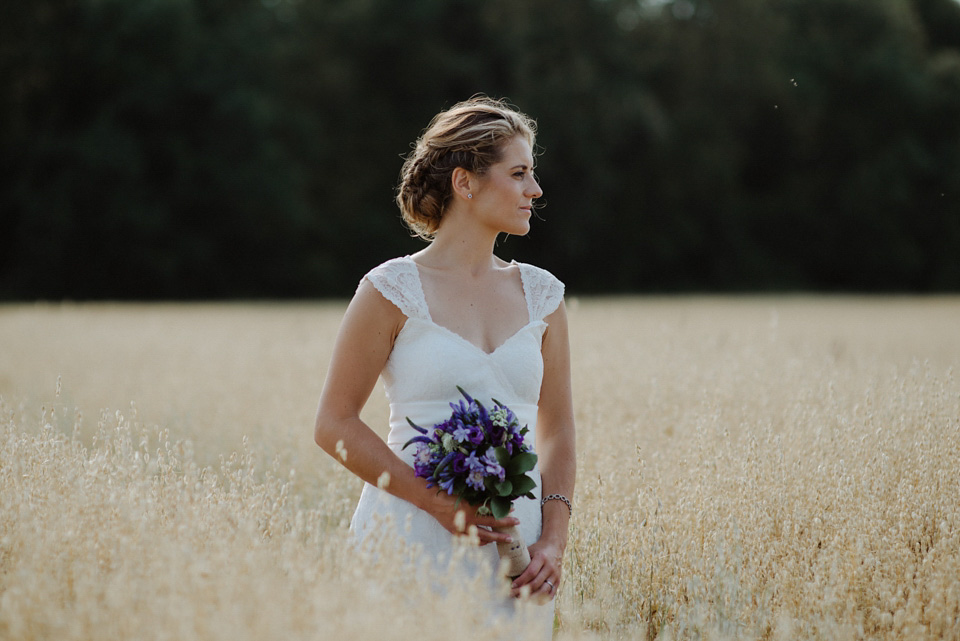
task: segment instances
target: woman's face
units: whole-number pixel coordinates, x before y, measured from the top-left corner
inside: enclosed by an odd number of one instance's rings
[[[534,175],[532,149],[525,138],[517,136],[505,144],[501,151],[501,160],[488,168],[487,172],[478,178],[479,188],[474,190],[472,199],[473,211],[480,221],[501,232],[516,235],[524,235],[529,232],[533,201],[542,196],[542,191]]]

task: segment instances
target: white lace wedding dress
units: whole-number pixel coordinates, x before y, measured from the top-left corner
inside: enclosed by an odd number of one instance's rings
[[[412,467],[413,448],[401,449],[408,440],[417,434],[407,422],[407,418],[422,426],[431,426],[449,417],[451,410],[449,403],[460,400],[457,385],[489,407],[494,397],[513,410],[521,424],[531,428],[526,438],[535,447],[538,402],[543,372],[541,341],[547,324],[543,319],[558,307],[563,297],[563,284],[547,271],[527,264],[515,263],[519,270],[529,315],[528,323],[490,353],[432,320],[421,284],[418,267],[410,256],[389,260],[371,271],[364,277],[407,317],[382,373],[385,389],[390,405],[390,428],[386,443]],[[383,526],[385,519],[395,525],[394,536],[419,546],[442,564],[453,550],[453,537],[430,514],[369,484],[365,484],[350,526],[360,541]],[[534,491],[536,499],[519,498],[514,504],[522,535],[528,546],[537,541],[541,533],[540,482],[539,467],[531,474],[539,485]],[[496,545],[490,544],[480,548],[487,562],[494,568],[500,563]],[[541,610],[552,624],[553,601]]]

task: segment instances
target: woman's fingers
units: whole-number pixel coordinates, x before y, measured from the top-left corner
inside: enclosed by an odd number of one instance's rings
[[[511,588],[517,590],[528,584],[533,582],[539,575],[544,564],[543,559],[538,556],[532,556],[530,564],[527,567],[512,583]],[[538,583],[530,586],[532,591],[540,587]]]
[[[554,583],[551,579],[545,579],[537,590],[531,593],[532,597],[544,602],[554,598],[555,594]]]
[[[508,528],[519,524],[519,520],[513,517],[506,517],[498,519],[492,516],[478,516],[474,515],[470,520],[471,524],[477,526],[477,535],[481,545],[493,542],[499,542],[508,543],[513,540],[508,534],[498,531],[498,528]]]
[[[491,543],[508,542],[509,537],[502,533],[492,531],[478,526],[477,531],[477,537],[481,546]]]
[[[519,519],[512,517],[505,517],[498,519],[492,516],[476,516],[474,519],[474,523],[485,527],[496,528],[505,528],[515,526],[519,524]]]
[[[522,596],[525,590],[529,590],[530,597],[543,601],[554,598],[561,579],[561,569],[551,556],[533,545],[531,549],[532,555],[531,562],[521,575],[516,578],[511,585],[511,594],[515,597]]]
[[[448,530],[454,534],[470,536],[475,536],[481,545],[496,542],[509,543],[512,539],[508,534],[497,531],[492,528],[504,528],[519,525],[519,520],[513,517],[506,517],[499,519],[489,516],[477,516],[472,508],[464,509],[456,509],[452,519],[452,527],[447,526]]]
[[[516,598],[522,597],[527,590],[529,590],[529,596],[537,601],[544,602],[555,597],[556,593],[556,587],[559,581],[557,577],[551,578],[538,578],[519,588],[515,588],[511,590],[511,595]]]

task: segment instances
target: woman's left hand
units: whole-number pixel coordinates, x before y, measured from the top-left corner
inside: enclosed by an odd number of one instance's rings
[[[559,546],[541,540],[529,547],[531,561],[527,568],[511,583],[511,596],[516,597],[521,596],[524,586],[528,586],[531,598],[545,602],[555,598],[561,580],[562,572],[562,559],[563,553]]]

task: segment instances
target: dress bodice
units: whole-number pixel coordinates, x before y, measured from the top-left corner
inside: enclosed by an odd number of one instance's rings
[[[382,373],[383,380],[391,411],[388,444],[397,451],[415,433],[407,422],[407,418],[428,427],[448,417],[450,413],[449,403],[459,399],[458,385],[487,406],[493,397],[510,407],[531,430],[531,436],[535,439],[536,413],[543,373],[541,346],[543,334],[548,324],[543,319],[558,307],[563,297],[563,284],[547,271],[524,263],[514,263],[519,267],[528,313],[528,322],[493,351],[488,353],[463,337],[433,321],[424,294],[417,265],[410,256],[389,260],[370,271],[364,278],[407,317]]]

